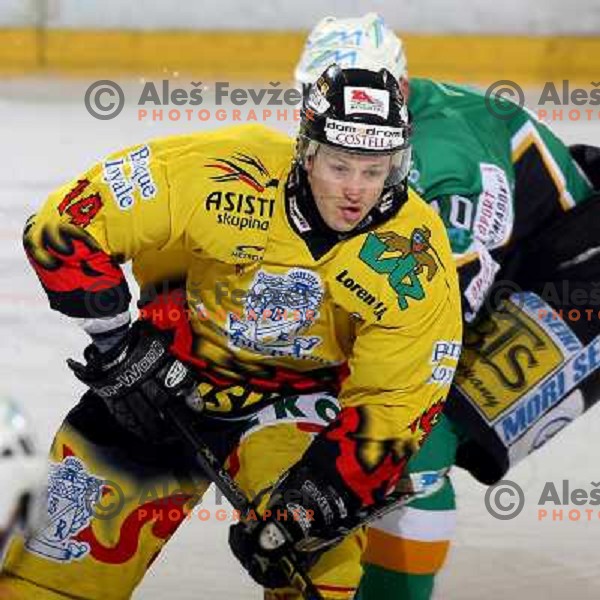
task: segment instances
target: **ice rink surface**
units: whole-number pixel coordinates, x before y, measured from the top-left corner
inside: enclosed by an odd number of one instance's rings
[[[49,310],[46,299],[21,250],[21,231],[26,218],[33,213],[52,189],[69,179],[112,150],[157,136],[218,127],[223,121],[138,121],[137,108],[128,101],[122,114],[110,121],[94,120],[84,108],[83,95],[92,78],[83,84],[52,79],[0,80],[1,147],[0,162],[0,315],[2,394],[21,400],[46,448],[62,418],[83,391],[66,368],[65,357],[78,356],[87,340],[68,320]],[[569,479],[571,489],[582,488],[589,492],[600,479],[600,410],[595,408],[509,474],[526,492],[525,510],[513,520],[501,521],[489,516],[484,505],[485,488],[458,470],[454,475],[458,506],[458,530],[450,558],[440,580],[436,598],[447,600],[548,600],[552,599],[597,600],[600,596],[600,509],[586,504],[579,509],[595,509],[590,522],[585,512],[579,521],[568,520],[568,511],[579,507],[572,504],[565,507],[563,521],[539,520],[537,503],[546,482],[554,482],[559,490],[563,479]],[[261,598],[260,592],[230,557],[226,543],[227,523],[212,519],[205,523],[195,518],[184,524],[158,560],[135,595],[136,600],[244,599]],[[555,122],[554,129],[567,143],[582,142],[600,144],[600,121]],[[141,82],[133,82],[125,87],[127,99],[139,97]],[[266,123],[293,132],[292,120]],[[205,507],[214,513],[214,494],[210,493]]]

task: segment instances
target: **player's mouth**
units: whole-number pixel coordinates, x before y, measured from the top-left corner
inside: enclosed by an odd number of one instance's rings
[[[341,214],[344,220],[349,223],[355,223],[359,221],[362,215],[362,211],[360,205],[346,205],[339,208]]]

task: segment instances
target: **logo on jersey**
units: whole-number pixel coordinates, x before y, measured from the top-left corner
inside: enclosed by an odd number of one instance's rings
[[[217,223],[235,228],[241,231],[245,229],[259,229],[265,231],[269,228],[270,220],[274,213],[275,200],[239,193],[231,192],[213,191],[206,197],[205,206],[207,211],[217,210]]]
[[[70,456],[59,463],[50,465],[48,496],[48,511],[49,521],[44,528],[26,542],[27,548],[34,553],[59,562],[69,562],[85,557],[90,551],[89,543],[75,540],[76,535],[89,525],[93,514],[93,508],[101,495],[102,480],[88,473],[80,459]]]
[[[230,312],[228,316],[228,333],[230,346],[240,349],[245,348],[270,356],[292,356],[296,358],[302,358],[309,354],[322,340],[317,336],[303,336],[299,334],[313,324],[318,315],[318,310],[324,295],[322,283],[315,273],[301,269],[292,269],[284,275],[275,275],[260,271],[256,276],[246,296],[242,317]]]
[[[242,439],[246,438],[261,429],[279,423],[288,423],[295,424],[297,428],[310,433],[318,433],[327,427],[337,416],[342,411],[337,397],[326,393],[318,393],[278,396],[278,400],[258,411],[249,422],[250,427],[243,432]]]
[[[504,170],[492,164],[480,163],[482,190],[479,196],[473,227],[474,236],[478,239],[488,248],[492,249],[501,246],[506,243],[512,230],[513,222],[513,211],[512,200],[509,182]]]
[[[241,183],[251,188],[255,192],[250,194],[219,190],[211,192],[205,199],[205,207],[207,211],[217,210],[217,224],[233,227],[239,230],[254,229],[267,230],[274,212],[275,199],[256,195],[264,193],[268,188],[277,188],[278,180],[271,177],[268,171],[259,158],[241,153],[236,153],[230,158],[213,158],[214,162],[204,166],[220,171],[219,175],[211,176],[212,180],[221,183]]]
[[[436,385],[450,385],[454,376],[461,351],[462,342],[454,340],[450,341],[442,340],[435,343],[431,359],[432,373],[428,383]]]
[[[383,302],[379,301],[377,297],[360,284],[357,280],[350,275],[347,269],[344,269],[336,275],[335,280],[340,283],[350,292],[358,298],[362,302],[373,308],[372,309],[377,321],[380,321],[383,315],[388,309],[388,308]]]
[[[500,270],[500,266],[493,258],[487,249],[479,240],[475,239],[472,248],[478,253],[480,267],[478,272],[474,276],[464,290],[464,296],[468,302],[471,309],[469,312],[465,311],[465,321],[471,322],[484,304],[490,290],[495,280],[497,272]]]
[[[530,292],[512,294],[510,299],[501,305],[493,316],[466,330],[463,352],[455,383],[488,423],[496,423],[508,414],[509,429],[517,406],[542,386],[544,402],[558,395],[557,383],[551,375],[562,369],[565,362],[583,349],[582,344],[564,321],[553,317],[551,309],[541,298]]]
[[[232,252],[232,256],[239,259],[244,260],[250,260],[256,262],[261,261],[265,248],[266,247],[255,245],[238,245]]]
[[[206,167],[216,169],[223,173],[219,175],[212,176],[211,180],[221,183],[240,182],[247,185],[257,192],[262,193],[268,188],[276,188],[278,184],[278,180],[271,177],[266,167],[258,157],[249,155],[242,153],[236,153],[230,158],[214,158],[214,162],[205,165]]]
[[[360,113],[361,114],[368,114],[380,117],[386,119],[389,113],[389,92],[384,90],[361,87],[348,86],[344,88],[344,99],[345,115]]]
[[[495,428],[499,437],[508,446],[515,444],[533,425],[541,420],[543,416],[552,411],[557,411],[553,416],[568,417],[572,420],[584,412],[584,405],[583,398],[578,394],[566,396],[576,389],[589,375],[600,370],[600,336],[597,336],[586,346],[564,363],[549,376],[521,396],[495,423]],[[572,404],[572,410],[567,411],[568,406]]]
[[[109,187],[116,203],[121,210],[129,210],[135,202],[135,192],[137,191],[143,200],[149,200],[155,198],[158,191],[149,166],[151,155],[151,150],[149,146],[145,145],[123,157],[107,160],[103,164],[103,180]]]
[[[359,258],[377,273],[389,275],[389,283],[398,295],[398,303],[401,310],[409,308],[408,299],[421,300],[426,296],[419,278],[424,274],[427,281],[431,281],[437,273],[439,260],[436,252],[430,243],[431,231],[425,226],[414,229],[409,238],[398,234],[392,231],[379,233],[369,233],[359,253]]]

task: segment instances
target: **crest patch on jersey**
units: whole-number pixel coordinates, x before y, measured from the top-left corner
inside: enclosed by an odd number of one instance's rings
[[[377,273],[388,274],[391,287],[395,290],[398,296],[398,303],[401,310],[408,309],[408,299],[421,300],[426,296],[419,277],[424,274],[427,281],[431,281],[435,276],[438,270],[439,259],[435,250],[430,243],[431,232],[425,225],[414,229],[409,238],[392,231],[377,233],[370,233],[365,240],[358,257]]]
[[[50,465],[48,496],[48,521],[45,527],[25,543],[29,551],[49,559],[61,562],[69,562],[85,557],[90,551],[89,543],[76,540],[76,535],[90,524],[96,502],[100,499],[103,480],[87,472],[82,461],[78,457],[69,456],[60,463]]]
[[[299,334],[308,328],[318,316],[318,309],[323,298],[323,286],[318,276],[311,271],[300,269],[291,269],[285,275],[271,274],[261,270],[256,276],[247,294],[242,316],[229,312],[227,326],[230,346],[239,349],[246,348],[270,356],[291,356],[299,358],[310,353],[321,341],[320,336],[303,336]]]

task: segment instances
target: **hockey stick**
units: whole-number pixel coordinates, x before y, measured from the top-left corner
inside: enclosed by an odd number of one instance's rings
[[[259,515],[257,506],[247,496],[223,466],[208,446],[191,426],[189,416],[189,410],[182,404],[175,402],[161,408],[160,411],[165,419],[179,432],[194,451],[198,464],[210,480],[214,483],[235,509],[243,516],[248,515],[251,511]],[[306,572],[297,562],[293,554],[280,558],[280,565],[289,578],[291,584],[303,594],[305,600],[323,600],[322,596]]]

